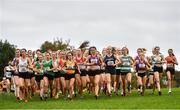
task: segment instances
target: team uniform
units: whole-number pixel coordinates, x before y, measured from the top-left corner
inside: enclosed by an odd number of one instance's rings
[[[62,68],[64,68],[65,64],[65,60],[61,59],[59,59],[59,66]],[[65,77],[65,72],[63,70],[59,70],[58,76],[55,77]]]
[[[41,62],[37,61],[35,65],[35,68],[39,70],[39,72],[35,72],[35,78],[37,82],[41,82],[39,81],[42,80],[44,76],[44,72],[42,66],[43,66],[43,62]]]
[[[138,76],[143,77],[147,75],[147,70],[148,66],[147,61],[148,60],[144,59],[143,60],[139,58],[136,59],[136,63],[135,67],[136,65],[136,70],[138,74]]]
[[[55,77],[55,73],[53,71],[49,70],[53,68],[52,62],[53,64],[52,60],[47,61],[46,59],[45,61],[43,61],[44,74],[48,79],[49,80],[53,80]]]
[[[90,63],[94,63],[94,65],[89,66],[88,73],[89,76],[93,76],[98,75],[101,73],[100,63],[100,59],[97,55],[95,56],[90,55],[89,60],[88,58],[89,62]]]
[[[172,56],[173,57],[169,56],[164,59],[167,61],[166,73],[167,72],[169,71],[173,76],[175,73],[175,68],[174,61],[174,57]]]
[[[75,60],[78,66],[79,66],[80,72],[81,77],[82,76],[86,76],[87,74],[87,68],[85,64],[84,63],[86,60],[86,58],[82,57],[78,58],[77,56],[75,59]]]
[[[130,56],[123,56],[120,58],[122,63],[121,65],[121,69],[120,67],[121,71],[120,70],[121,74],[122,75],[128,75],[126,74],[131,73],[131,69],[132,65],[131,67],[131,61],[132,57]]]
[[[162,67],[163,61],[162,63],[163,59],[163,55],[161,54],[157,55],[154,55],[150,58],[152,58],[152,62],[154,66],[153,68],[154,72],[157,72],[162,73],[163,71],[163,65]]]
[[[19,70],[18,68],[19,73],[19,77],[25,79],[30,79],[31,76],[28,72],[28,62],[27,58],[23,59],[21,58],[20,57],[18,66]]]
[[[115,66],[111,66],[115,64],[116,59],[114,55],[108,56],[106,55],[104,59],[104,63],[106,64],[105,69],[105,73],[110,73],[112,75],[116,75],[116,70]]]
[[[65,80],[69,80],[73,78],[75,78],[75,73],[77,69],[76,65],[74,61],[66,61],[65,64],[66,72],[65,76]]]

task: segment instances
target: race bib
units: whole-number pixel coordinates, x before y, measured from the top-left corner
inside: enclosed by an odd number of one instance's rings
[[[158,64],[162,64],[161,59],[162,61],[161,57],[158,56],[154,58],[155,63]]]
[[[50,67],[46,67],[45,70],[46,71],[50,71]]]
[[[32,73],[34,72],[30,69],[28,69],[29,74],[30,73]]]
[[[86,66],[84,65],[79,65],[79,68],[82,69],[86,69]]]
[[[93,63],[97,64],[98,63],[98,59],[91,59],[91,63]]]
[[[130,62],[123,62],[123,65],[126,66],[130,66]]]
[[[74,66],[67,66],[67,69],[74,69]]]
[[[53,70],[53,72],[58,72],[57,68],[56,70]]]
[[[174,68],[174,65],[172,64],[167,64],[167,67],[170,68]]]
[[[11,76],[11,72],[6,72],[6,75],[4,75],[8,78],[12,77]]]
[[[139,66],[138,64],[139,68],[145,68],[147,66],[144,64],[139,64]]]
[[[109,66],[114,65],[114,61],[108,61],[107,64]]]
[[[26,67],[21,67],[20,72],[27,72],[27,71]]]

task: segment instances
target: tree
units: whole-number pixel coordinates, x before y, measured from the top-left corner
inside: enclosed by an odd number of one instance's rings
[[[89,43],[91,42],[88,41],[84,41],[84,43],[83,41],[79,47],[81,49],[88,47],[89,47]]]
[[[58,39],[60,38],[56,38],[56,40],[55,38],[53,42],[47,41],[46,41],[42,44],[40,48],[41,48],[42,52],[45,52],[49,50],[55,51],[59,50],[63,50],[70,46],[70,44],[69,46],[70,40],[63,41],[62,38]]]
[[[83,41],[80,45],[79,47],[82,51],[83,53],[85,51],[87,47],[89,47],[90,42],[88,41]]]
[[[15,50],[16,46],[11,44],[6,40],[3,42],[1,39],[0,41],[0,77],[4,76],[3,75],[3,70],[5,66],[7,66],[9,61],[12,61],[15,56]]]

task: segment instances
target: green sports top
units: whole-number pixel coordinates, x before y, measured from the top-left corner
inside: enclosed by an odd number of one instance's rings
[[[52,67],[52,60],[48,60],[50,61],[45,60],[44,62],[43,60],[43,66],[45,71],[47,71],[51,69]]]
[[[122,63],[121,66],[121,72],[130,72],[131,70],[131,63],[132,57],[130,56],[123,56],[120,58]]]
[[[41,69],[41,63],[40,62],[36,62],[35,68],[36,67],[37,69]]]
[[[35,66],[37,70],[38,68],[38,71],[39,69],[41,73],[39,73],[39,75],[43,75],[43,70],[40,70],[41,68],[42,62],[41,63],[38,61],[37,61]]]

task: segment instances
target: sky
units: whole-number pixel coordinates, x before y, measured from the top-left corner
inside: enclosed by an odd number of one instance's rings
[[[53,39],[58,37],[64,40],[70,39],[70,44],[77,48],[84,40],[89,40],[91,45],[96,46],[100,51],[104,47],[110,46],[120,47],[127,46],[129,49],[131,54],[135,55],[137,48],[142,47],[146,48],[148,50],[148,54],[150,54],[153,47],[157,45],[161,47],[161,51],[166,57],[168,48],[172,48],[177,57],[177,58],[180,63],[180,51],[178,43],[180,42],[180,0],[0,0],[0,39],[7,40],[11,43],[17,45],[18,48],[25,48],[34,50],[39,48],[42,43],[47,40],[49,41],[53,41]]]

